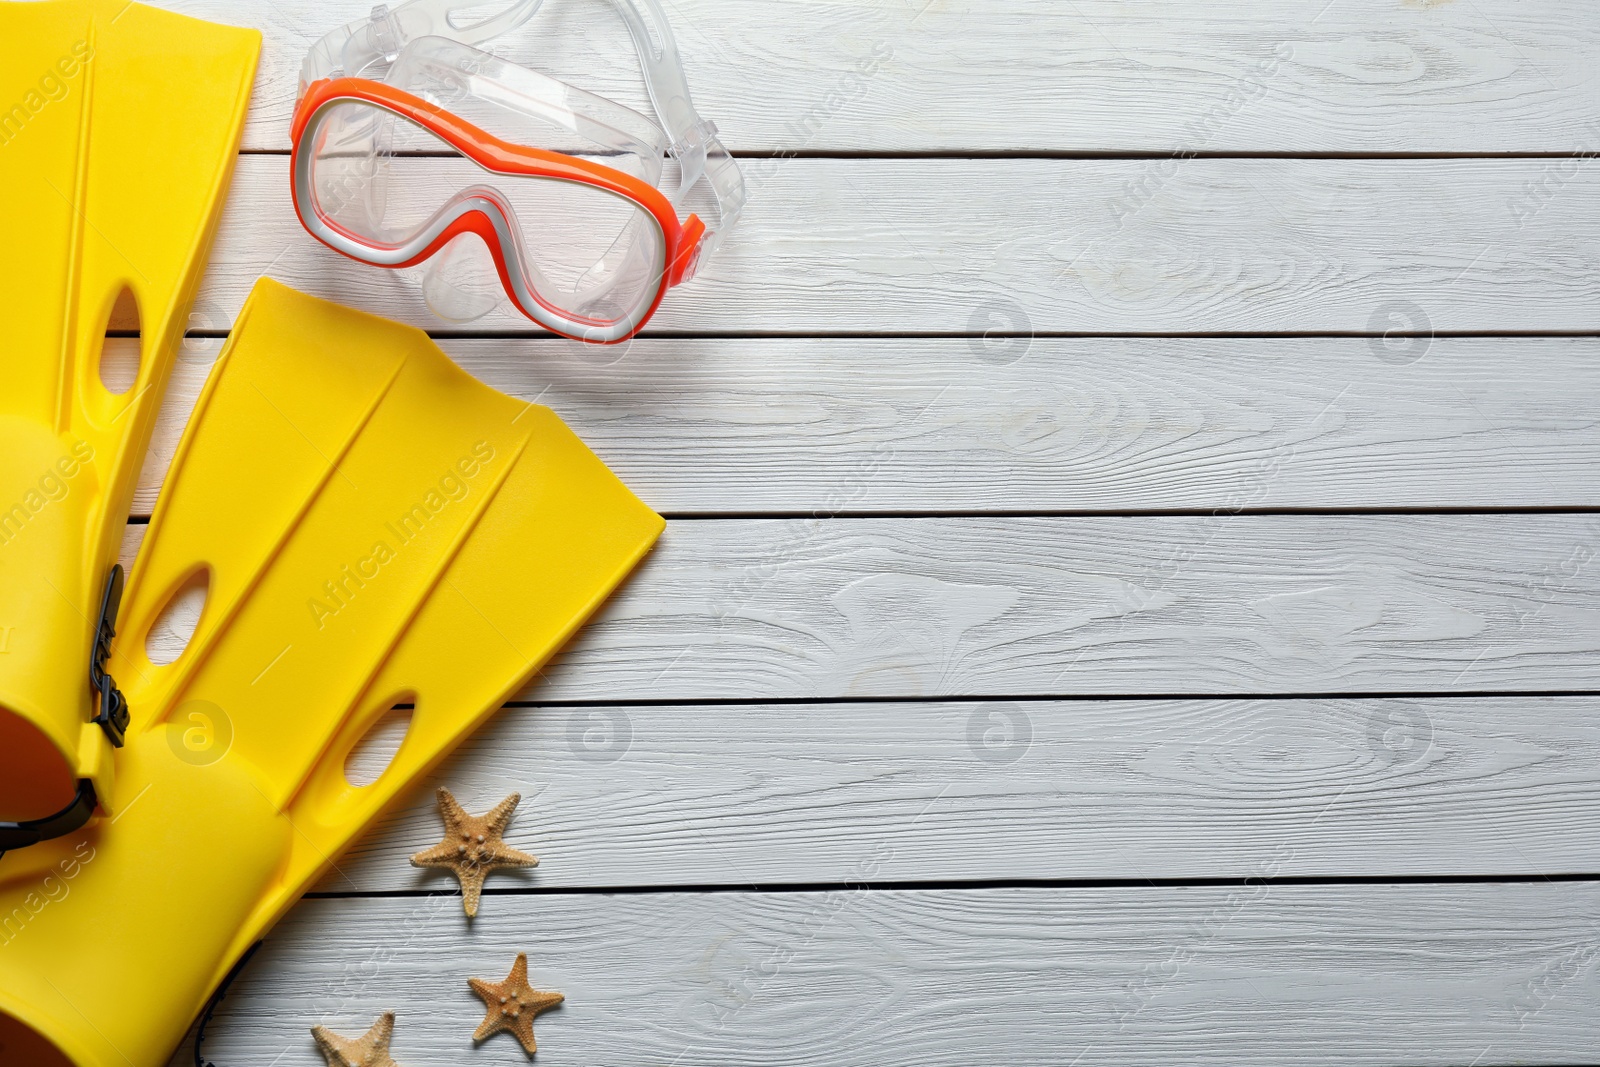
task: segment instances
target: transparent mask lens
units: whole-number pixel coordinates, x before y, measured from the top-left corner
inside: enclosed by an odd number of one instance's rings
[[[311,190],[318,212],[345,231],[366,239],[380,239],[388,209],[387,196],[391,182],[392,140],[396,119],[392,112],[358,103],[344,102],[333,106],[321,128],[319,140],[315,146],[311,171]]]
[[[603,326],[630,318],[651,303],[664,282],[665,254],[663,237],[654,217],[633,200],[581,182],[489,172],[427,130],[381,107],[345,100],[332,106],[313,149],[309,186],[319,214],[344,233],[399,264],[416,256],[461,215],[477,209],[501,225],[510,241],[501,240],[511,276],[527,289],[518,298],[587,325]],[[501,284],[488,255],[462,255],[467,236],[452,242],[447,264],[429,270],[427,301],[453,320],[480,316],[484,286]],[[612,155],[590,157],[607,167],[615,164]]]
[[[580,183],[536,179],[502,183],[498,186],[517,222],[521,255],[538,296],[577,318],[608,322],[627,317],[638,305],[652,301],[664,260],[660,230],[653,218],[632,200]]]

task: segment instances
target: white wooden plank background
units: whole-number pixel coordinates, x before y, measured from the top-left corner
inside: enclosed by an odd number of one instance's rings
[[[1600,839],[1590,831],[1600,812],[1600,700],[1588,696],[1459,699],[1001,701],[510,707],[338,864],[322,892],[444,891],[454,884],[447,875],[411,868],[406,858],[439,831],[433,787],[446,784],[470,807],[485,810],[513,790],[525,794],[509,839],[542,859],[539,868],[491,877],[488,892],[589,887],[818,884],[862,880],[861,854],[892,848],[894,866],[874,878],[908,880],[1249,878],[1273,862],[1280,878],[1572,873],[1600,869]]]
[[[681,521],[670,526],[655,551],[525,695],[547,700],[622,701],[1072,695],[1561,691],[1600,688],[1600,522],[1591,515],[1285,516],[1114,518],[985,518]],[[171,657],[182,647],[158,632],[151,645]],[[132,527],[129,552],[144,528]]]
[[[442,346],[475,375],[512,395],[550,405],[643,498],[670,515],[772,512],[827,515],[891,511],[1117,511],[1175,509],[1564,507],[1600,505],[1600,427],[1592,399],[1600,393],[1600,344],[1593,338],[1498,338],[1419,340],[1419,358],[1395,363],[1381,338],[1195,338],[977,339],[685,339],[636,341],[620,354],[562,341],[447,338]],[[187,340],[135,501],[136,514],[149,515],[174,449],[222,338],[194,336]]]
[[[1594,64],[1600,21],[1577,1],[1234,0],[1144,7],[1107,0],[671,0],[698,103],[745,161],[752,204],[724,253],[629,346],[601,351],[543,338],[503,310],[440,340],[491,385],[554,407],[671,525],[658,551],[538,684],[376,827],[274,933],[221,1008],[204,1051],[218,1065],[315,1064],[310,1024],[361,1032],[380,1010],[399,1010],[396,1055],[408,1067],[522,1053],[465,1041],[478,1017],[464,977],[501,975],[518,949],[569,1003],[540,1020],[540,1063],[1160,1063],[1561,1064],[1595,1059],[1600,719],[1596,386],[1600,384],[1600,106]],[[168,0],[179,11],[263,28],[267,45],[234,189],[134,512],[148,516],[182,423],[244,297],[259,274],[438,331],[407,276],[352,267],[305,236],[288,206],[285,131],[304,48],[368,2]],[[511,837],[544,859],[538,870],[498,876],[472,928],[440,878],[404,863],[437,834],[429,790],[441,781],[481,808],[514,789],[527,796]],[[643,106],[620,27],[602,3],[553,0],[504,54]],[[406,160],[410,180],[440,182],[445,161]]]
[[[1432,160],[1189,159],[1180,161],[1055,159],[801,159],[752,166],[752,200],[735,233],[690,286],[670,292],[650,329],[718,333],[1251,332],[1595,331],[1600,328],[1600,166],[1574,159]],[[415,272],[359,270],[305,233],[293,212],[285,156],[243,156],[195,315],[196,329],[225,329],[263,272],[303,290],[426,327],[440,328],[419,297]],[[427,157],[397,161],[415,181],[444,182],[452,161]],[[530,324],[503,304],[471,329],[529,332]],[[1412,353],[1397,341],[1396,360]]]
[[[313,1062],[304,1020],[317,1019],[359,1033],[382,1011],[400,1006],[394,1050],[407,1065],[524,1061],[503,1037],[473,1053],[468,1039],[483,1013],[465,978],[502,974],[517,951],[528,951],[532,984],[565,993],[566,1003],[536,1022],[540,1065],[743,1064],[813,1065],[1124,1064],[1428,1064],[1586,1062],[1600,1040],[1600,988],[1594,980],[1600,895],[1591,883],[1497,885],[1277,886],[885,892],[543,896],[489,899],[469,931],[455,898],[307,900],[292,914],[239,987],[239,1013],[226,1001],[208,1057],[241,1067]],[[894,852],[862,847],[861,869],[893,871]]]
[[[698,103],[738,151],[959,152],[994,151],[1119,152],[1569,152],[1600,147],[1593,96],[1600,35],[1584,0],[1522,0],[1517,4],[1376,0],[1216,0],[1203,4],[1129,5],[1119,0],[785,0],[673,0],[667,5]],[[252,149],[284,150],[300,64],[311,44],[330,28],[368,14],[366,0],[167,0],[174,10],[262,28],[267,44],[245,144]],[[618,17],[594,0],[549,0],[526,31],[495,44],[499,53],[642,109],[647,107],[635,57]]]

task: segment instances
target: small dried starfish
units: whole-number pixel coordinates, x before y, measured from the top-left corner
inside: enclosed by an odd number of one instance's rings
[[[358,1039],[346,1039],[319,1025],[312,1028],[311,1033],[327,1063],[327,1067],[400,1067],[390,1056],[389,1045],[392,1037],[395,1015],[391,1011],[381,1016],[365,1035]]]
[[[521,795],[514,792],[484,816],[478,817],[467,814],[448,790],[441,786],[437,791],[439,807],[446,829],[444,840],[438,845],[413,855],[410,862],[417,867],[449,869],[457,876],[463,892],[465,914],[470,918],[476,915],[485,879],[492,870],[503,868],[528,868],[538,865],[537,858],[509,847],[501,840]]]
[[[563,1002],[563,994],[536,991],[529,986],[527,978],[527,956],[520,952],[506,981],[493,983],[472,977],[468,980],[471,988],[486,1003],[487,1015],[473,1036],[473,1041],[480,1042],[501,1031],[514,1033],[530,1056],[537,1052],[532,1024],[536,1015]]]

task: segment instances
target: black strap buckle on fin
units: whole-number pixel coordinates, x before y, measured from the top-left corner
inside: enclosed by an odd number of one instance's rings
[[[115,622],[124,589],[124,568],[115,564],[108,577],[97,622],[93,650],[89,667],[89,679],[92,689],[98,693],[99,712],[90,721],[101,726],[115,748],[123,746],[130,718],[126,700],[104,667],[110,655],[110,643],[115,634]],[[28,846],[73,832],[87,823],[95,810],[98,800],[90,779],[79,779],[74,799],[64,808],[54,814],[37,819],[13,822],[0,822],[0,853]]]
[[[123,747],[130,719],[127,703],[112,677],[104,669],[110,655],[110,646],[115,633],[115,623],[124,589],[124,573],[121,564],[112,566],[103,596],[89,671],[90,685],[99,695],[99,713],[90,721],[102,727],[114,747]]]

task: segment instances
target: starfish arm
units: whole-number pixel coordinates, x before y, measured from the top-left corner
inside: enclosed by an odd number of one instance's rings
[[[447,831],[447,838],[456,834],[459,830],[461,823],[470,817],[461,806],[447,788],[440,786],[436,793],[439,809]]]
[[[363,1041],[372,1041],[376,1049],[382,1050],[386,1054],[393,1035],[395,1016],[393,1012],[385,1012],[364,1037]]]
[[[527,1053],[531,1056],[537,1051],[533,1027],[533,1013],[527,1013],[518,1017],[512,1029]]]
[[[469,866],[456,871],[462,889],[465,914],[470,918],[476,915],[480,902],[482,890],[487,872],[481,867]]]
[[[311,1033],[319,1051],[331,1067],[338,1067],[343,1062],[349,1062],[345,1055],[347,1040],[319,1025],[311,1027]]]
[[[485,821],[490,832],[497,837],[504,834],[509,825],[511,818],[521,799],[520,793],[512,793],[503,800],[484,816]]]
[[[496,844],[487,865],[498,867],[530,868],[537,866],[539,862],[538,858],[505,845],[501,842]]]
[[[394,1012],[385,1012],[361,1038],[353,1040],[345,1038],[319,1025],[311,1028],[312,1036],[329,1067],[393,1067],[394,1062],[389,1053],[395,1019]]]
[[[506,983],[514,988],[518,987],[527,988],[527,958],[526,953],[519,953],[516,958]]]
[[[443,867],[452,866],[459,854],[456,846],[449,841],[445,841],[440,844],[416,853],[411,856],[410,861],[415,867]]]

